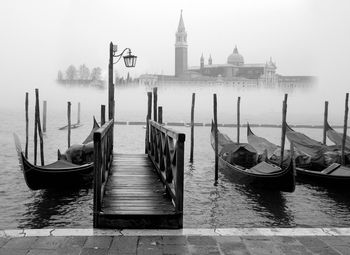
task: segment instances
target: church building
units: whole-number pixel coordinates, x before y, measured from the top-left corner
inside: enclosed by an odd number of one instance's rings
[[[188,67],[188,50],[187,35],[181,10],[180,18],[175,36],[175,75],[155,75],[145,74],[140,76],[140,82],[149,84],[181,82],[225,82],[235,84],[251,85],[256,86],[262,85],[269,86],[275,86],[276,84],[291,85],[293,86],[298,83],[305,85],[310,83],[314,77],[308,76],[283,76],[276,73],[277,66],[275,62],[273,62],[271,57],[266,63],[245,63],[244,58],[239,52],[237,46],[235,46],[231,54],[228,55],[226,63],[218,64],[213,64],[213,57],[210,55],[206,64],[203,53],[199,59],[199,66]]]

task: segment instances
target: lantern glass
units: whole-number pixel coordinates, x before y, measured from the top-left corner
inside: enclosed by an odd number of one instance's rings
[[[131,55],[131,53],[128,54],[130,55],[124,56],[124,58],[125,66],[128,67],[135,67],[137,58],[137,56]]]

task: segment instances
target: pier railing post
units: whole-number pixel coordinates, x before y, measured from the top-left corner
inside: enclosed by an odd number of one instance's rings
[[[35,89],[36,99],[36,113],[37,125],[40,142],[40,152],[41,164],[43,167],[44,163],[44,151],[43,136],[41,127],[40,114],[40,107],[39,94],[39,90],[37,89]]]
[[[105,105],[101,105],[101,126],[105,124]]]
[[[237,142],[239,145],[240,141],[240,99],[242,98],[238,97],[237,104]]]
[[[158,109],[158,122],[159,124],[163,124],[163,111],[162,106],[159,106]]]
[[[43,126],[42,131],[45,132],[46,132],[46,128],[47,112],[47,102],[45,99],[43,102]]]

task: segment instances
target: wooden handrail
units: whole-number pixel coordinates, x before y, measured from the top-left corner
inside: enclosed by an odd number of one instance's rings
[[[183,213],[183,209],[184,167],[184,150],[185,134],[176,132],[161,125],[155,121],[149,120],[148,126],[149,133],[146,138],[148,146],[147,153],[156,168],[160,178],[166,187],[167,192],[171,197],[174,203],[176,212],[179,213]]]
[[[104,192],[104,188],[108,178],[109,173],[113,158],[113,140],[114,120],[112,119],[106,123],[100,128],[94,132],[93,141],[94,139],[94,186],[93,209],[94,214],[93,217],[94,227],[97,227],[97,214],[101,212],[101,208]]]

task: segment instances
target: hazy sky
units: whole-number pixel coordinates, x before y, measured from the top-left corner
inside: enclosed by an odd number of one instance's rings
[[[304,0],[216,0],[175,1],[153,0],[145,1],[127,0],[123,1],[105,0],[35,0],[31,1],[21,0],[1,0],[0,5],[0,57],[1,87],[37,86],[44,76],[47,80],[55,80],[58,69],[65,70],[69,64],[79,65],[84,63],[90,67],[99,66],[106,70],[108,61],[108,45],[111,40],[121,48],[130,47],[139,60],[135,69],[126,69],[121,62],[114,66],[122,76],[129,70],[133,76],[145,73],[155,73],[174,74],[174,52],[175,34],[182,8],[185,25],[188,35],[188,66],[198,65],[200,56],[203,52],[206,60],[211,53],[214,64],[226,63],[228,57],[236,44],[246,63],[263,63],[271,57],[277,64],[277,72],[286,75],[316,75],[321,77],[322,86],[336,85],[346,89],[350,81],[347,75],[349,69],[350,47],[350,1],[346,0],[329,1],[321,0],[308,1]]]

